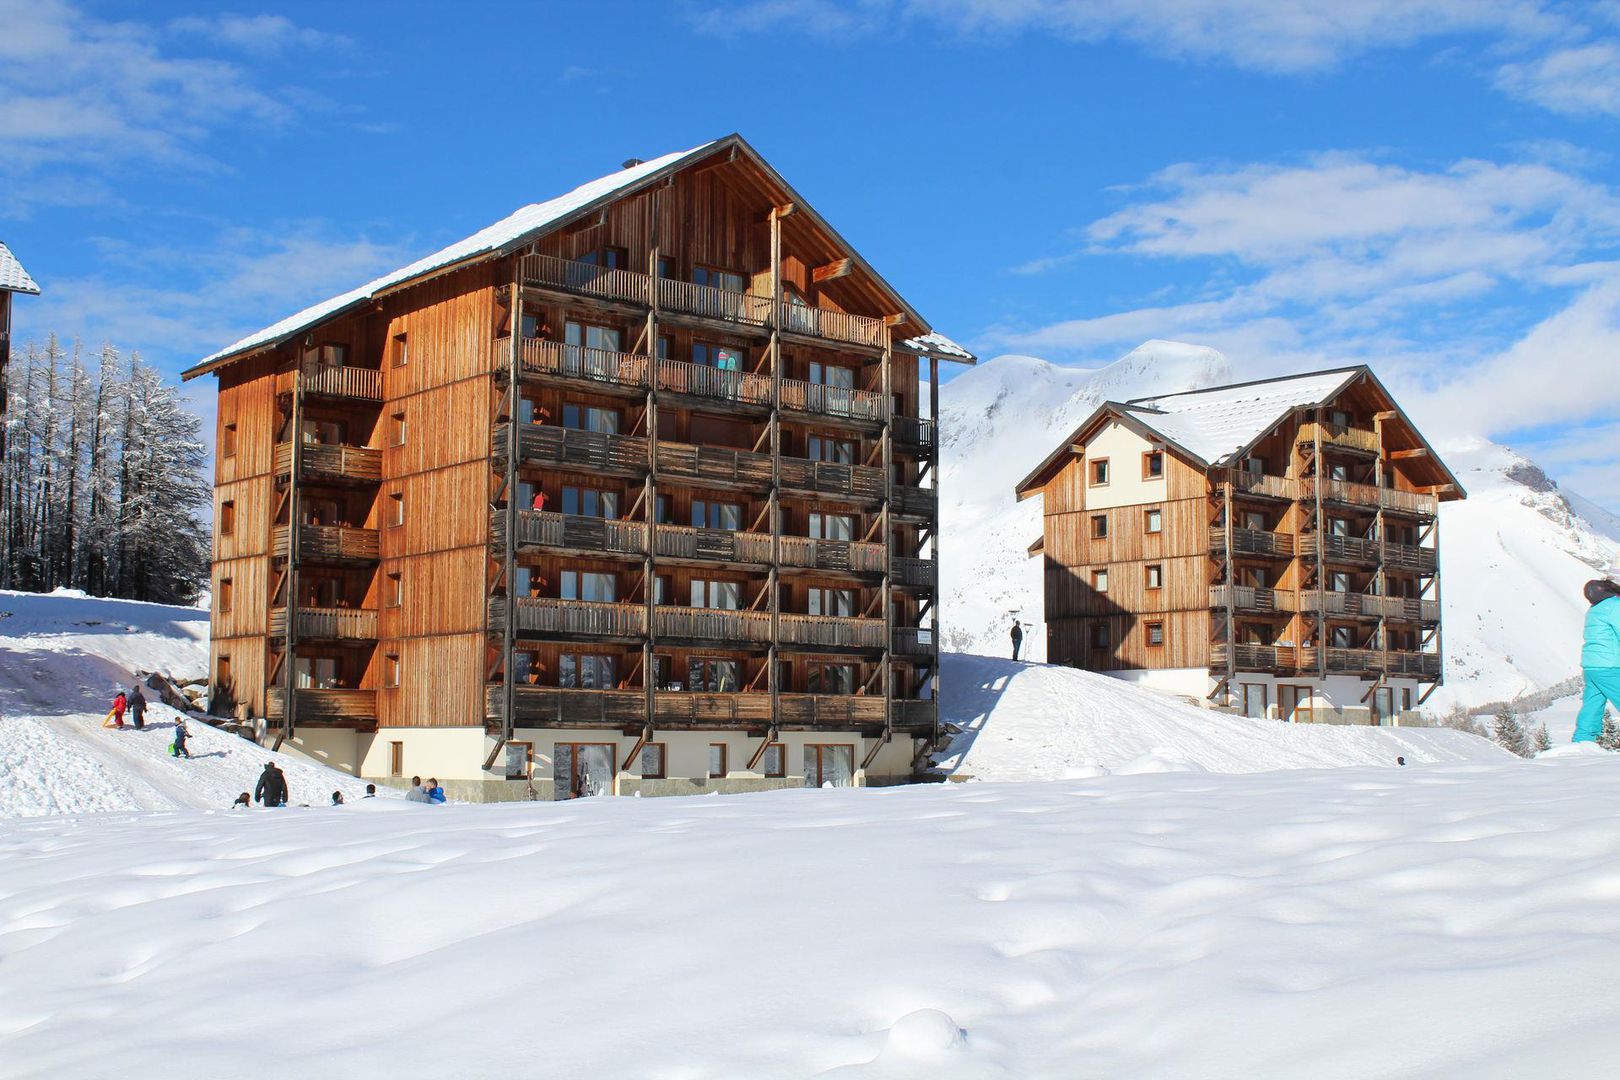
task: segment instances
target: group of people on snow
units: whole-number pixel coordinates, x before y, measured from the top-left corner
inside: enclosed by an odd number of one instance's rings
[[[447,800],[446,793],[436,778],[429,778],[425,786],[419,776],[413,776],[411,786],[404,797],[409,801],[432,804],[444,804]]]
[[[135,730],[145,730],[145,716],[148,703],[138,683],[127,695],[120,687],[113,700],[111,708],[102,726],[122,729],[126,727],[124,720],[126,713],[130,718],[130,726]],[[173,741],[169,749],[172,756],[191,758],[187,743],[189,731],[183,715],[177,713],[173,731]]]

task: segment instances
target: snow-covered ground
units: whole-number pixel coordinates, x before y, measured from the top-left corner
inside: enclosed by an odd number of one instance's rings
[[[294,801],[325,802],[338,789],[349,799],[363,793],[364,783],[337,771],[282,754],[273,754],[198,722],[190,723],[192,760],[178,760],[167,754],[176,714],[148,690],[148,729],[103,730],[101,723],[118,688],[131,689],[136,672],[160,671],[179,679],[207,675],[207,610],[89,598],[70,592],[42,595],[0,591],[0,721],[0,819],[48,814],[139,809],[226,807],[243,791],[252,791],[265,761],[274,758],[286,772]]]
[[[1506,753],[1484,738],[1447,729],[1282,724],[1218,713],[1096,673],[982,656],[947,654],[942,667],[941,716],[965,730],[937,760],[950,773],[979,780],[1049,780],[1117,773],[1200,771],[1231,773],[1369,765],[1394,766],[1398,757],[1414,763],[1504,760]]]
[[[1599,753],[1539,760],[1225,775],[1180,773],[1019,784],[776,792],[757,796],[427,808],[396,801],[331,809],[110,814],[11,822],[0,835],[0,1072],[10,1078],[290,1076],[344,1080],[357,1076],[838,1077],[908,1078],[1235,1077],[1595,1077],[1620,1057],[1620,939],[1611,930],[1620,888],[1620,757]]]

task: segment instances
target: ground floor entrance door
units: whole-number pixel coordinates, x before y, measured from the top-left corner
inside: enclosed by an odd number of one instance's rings
[[[804,747],[804,771],[806,786],[817,788],[830,785],[836,787],[850,786],[853,781],[854,747],[847,744],[809,744]]]
[[[1308,723],[1313,721],[1311,690],[1309,686],[1278,685],[1277,689],[1278,693],[1279,718],[1287,722]]]
[[[615,747],[611,744],[581,743],[558,743],[554,749],[554,777],[556,797],[562,799],[611,794],[613,777],[615,772]]]

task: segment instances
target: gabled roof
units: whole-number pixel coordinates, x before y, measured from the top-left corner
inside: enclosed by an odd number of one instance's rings
[[[183,373],[182,378],[189,380],[249,355],[278,345],[315,326],[426,275],[511,252],[610,203],[647,188],[700,159],[728,150],[748,157],[786,194],[787,198],[837,244],[850,251],[853,260],[895,303],[899,311],[927,332],[912,341],[927,342],[936,337],[939,344],[915,350],[971,363],[974,356],[948,339],[933,334],[926,321],[832,229],[740,135],[733,134],[681,152],[668,154],[596,179],[549,201],[531,204],[463,240],[350,291],[300,311],[209,356]]]
[[[0,241],[0,290],[38,295],[40,291],[39,287],[4,243]]]
[[[1391,405],[1402,422],[1461,497],[1465,491],[1366,364],[1119,402],[1104,402],[1014,489],[1021,499],[1033,494],[1053,477],[1076,444],[1083,443],[1100,421],[1114,418],[1150,440],[1158,440],[1203,469],[1227,467],[1243,457],[1297,410],[1327,405],[1360,379],[1368,380]]]

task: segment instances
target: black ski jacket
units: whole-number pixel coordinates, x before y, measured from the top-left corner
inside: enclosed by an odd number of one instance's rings
[[[268,807],[284,806],[289,798],[285,775],[273,765],[266,768],[259,779],[255,792],[255,799]]]

